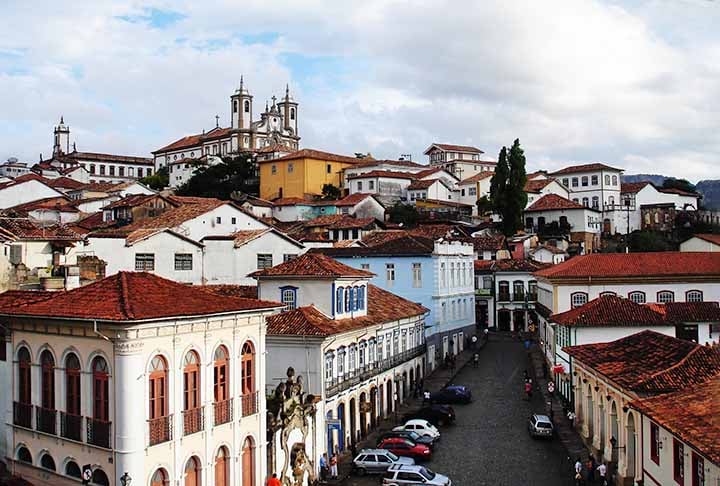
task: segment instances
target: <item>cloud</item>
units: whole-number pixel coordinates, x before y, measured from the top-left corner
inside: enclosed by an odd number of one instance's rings
[[[304,2],[247,0],[241,9],[231,0],[188,1],[134,1],[79,4],[50,2],[31,9],[19,1],[6,6],[0,26],[7,34],[0,41],[0,158],[14,155],[30,161],[50,149],[52,124],[64,113],[82,150],[144,154],[184,135],[213,127],[216,113],[227,123],[230,96],[243,74],[255,97],[255,113],[289,81],[300,104],[300,130],[303,145],[342,153],[367,152],[390,159],[407,152],[422,161],[422,151],[433,141],[474,144],[494,159],[500,147],[520,137],[532,168],[554,169],[573,162],[600,161],[625,167],[628,173],[651,171],[696,179],[716,177],[720,102],[720,44],[715,28],[720,15],[715,4],[701,0],[664,1],[554,0],[550,2],[487,0],[475,2],[379,0],[352,3],[311,0]],[[37,21],[37,11],[44,11],[43,22]]]

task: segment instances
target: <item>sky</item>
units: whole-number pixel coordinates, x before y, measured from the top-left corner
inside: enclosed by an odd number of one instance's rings
[[[627,173],[660,173],[696,181],[720,176],[720,0],[478,0],[474,1],[326,0],[83,1],[3,0],[0,43],[0,161],[12,156],[32,163],[52,152],[52,129],[62,115],[79,150],[145,156],[180,137],[214,128],[217,114],[223,127],[229,125],[230,96],[242,77],[254,98],[255,118],[271,95],[282,96],[287,83],[299,105],[300,146],[349,155],[359,151],[390,160],[409,153],[414,161],[426,161],[423,151],[433,142],[473,145],[484,151],[486,160],[496,160],[499,149],[519,137],[531,169],[556,169],[576,163],[602,162],[625,169]]]

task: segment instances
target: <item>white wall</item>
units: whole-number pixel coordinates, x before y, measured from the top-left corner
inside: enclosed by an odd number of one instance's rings
[[[695,237],[693,237],[688,240],[680,244],[680,252],[715,252],[720,251],[720,245]]]
[[[177,232],[196,241],[200,241],[205,237],[211,235],[228,235],[240,230],[261,229],[269,228],[268,226],[242,211],[227,203],[193,219],[187,221],[173,229]],[[217,223],[216,217],[220,217],[220,223]],[[235,224],[232,223],[232,217],[236,220]]]
[[[525,219],[532,217],[534,226],[537,226],[538,218],[544,216],[546,225],[555,222],[559,222],[561,216],[567,217],[568,222],[571,226],[571,232],[600,233],[602,220],[599,212],[588,209],[575,209],[561,210],[534,211],[525,213]]]
[[[3,209],[34,201],[41,199],[53,197],[62,197],[64,194],[52,188],[37,180],[30,180],[16,185],[12,185],[0,190],[0,209]]]

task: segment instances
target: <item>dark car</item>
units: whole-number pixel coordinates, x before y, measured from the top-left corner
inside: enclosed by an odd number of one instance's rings
[[[434,445],[436,439],[432,437],[418,434],[418,433],[412,430],[399,430],[393,431],[386,432],[380,435],[378,442],[379,443],[386,439],[391,438],[400,438],[407,439],[413,442],[420,444],[426,445],[432,449]]]
[[[459,385],[450,385],[437,392],[431,393],[430,398],[431,403],[455,404],[459,403],[464,404],[470,403],[472,399],[471,391],[467,387]]]
[[[378,448],[388,450],[399,456],[412,458],[416,460],[429,460],[432,455],[431,449],[427,446],[422,444],[418,444],[406,439],[400,438],[389,438],[382,441],[378,446]]]
[[[409,413],[403,416],[403,421],[414,419],[424,419],[436,426],[441,426],[448,425],[454,422],[456,417],[454,410],[450,405],[433,404],[433,405],[423,407],[417,411]]]

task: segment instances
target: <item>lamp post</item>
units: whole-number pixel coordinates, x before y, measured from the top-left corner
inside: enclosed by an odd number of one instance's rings
[[[128,472],[125,472],[120,478],[121,485],[124,486],[129,486],[131,485],[132,479],[129,475]]]

